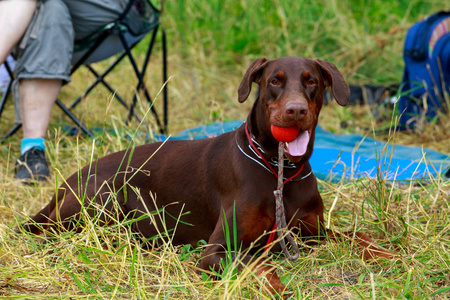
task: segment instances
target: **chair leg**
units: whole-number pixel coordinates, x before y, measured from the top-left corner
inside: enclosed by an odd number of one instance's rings
[[[70,111],[81,101],[82,97],[87,95],[95,86],[101,83],[108,89],[121,104],[129,110],[127,122],[134,117],[141,123],[141,120],[134,111],[134,107],[136,106],[137,97],[135,94],[130,106],[128,105],[104,79],[107,74],[126,56],[128,56],[136,76],[138,77],[138,83],[136,87],[137,94],[141,90],[142,90],[150,106],[151,111],[154,116],[160,131],[163,135],[167,133],[168,119],[168,103],[167,76],[167,51],[165,31],[162,28],[163,56],[163,111],[163,125],[161,122],[147,89],[143,78],[148,65],[151,53],[159,26],[157,26],[152,34],[151,41],[148,48],[146,57],[141,72],[139,69],[131,53],[131,49],[136,45],[129,47],[122,32],[118,33],[125,51],[120,56],[106,71],[99,75],[91,66],[87,65],[88,68],[97,78],[94,83],[86,89],[83,95],[79,97],[67,108],[58,100],[57,104],[84,132],[91,136],[92,134]],[[78,64],[72,71],[76,70],[79,66]]]
[[[8,84],[6,90],[2,96],[2,98],[0,104],[0,119],[3,112],[6,102],[7,99],[11,91],[12,83],[12,79]],[[21,124],[16,124],[3,138],[2,136],[1,142],[2,142],[15,133],[21,126]]]
[[[114,69],[117,64],[121,62],[124,57],[125,57],[126,53],[122,53],[114,62],[115,63],[111,64],[100,76],[90,65],[86,65],[86,66],[93,74],[96,78],[95,82],[90,85],[85,91],[83,95],[79,97],[74,101],[73,101],[69,107],[71,109],[75,108],[79,103],[81,101],[82,97],[87,95],[96,85],[101,82],[101,83],[105,82],[102,80]]]
[[[97,77],[96,84],[94,85],[93,83],[93,86],[97,85],[97,83],[102,83],[105,88],[108,89],[115,99],[119,101],[119,103],[123,105],[127,110],[130,110],[130,107],[122,97],[111,87],[109,83],[104,80],[104,78],[106,74],[104,73],[100,75],[90,65],[85,66]],[[138,122],[141,122],[141,118],[135,113],[133,111],[133,117],[135,117]],[[86,94],[90,92],[90,88],[89,91],[87,89],[83,96],[88,95]]]
[[[10,81],[9,81],[5,91],[2,96],[2,98],[0,104],[0,118],[2,113],[3,112],[7,97],[11,92],[11,90],[14,78],[14,75],[7,61],[6,62],[5,60],[4,65],[10,78]]]
[[[93,137],[94,136],[92,132],[89,130],[87,128],[69,109],[58,99],[56,99],[56,103],[61,109],[77,126],[85,133],[91,137]]]
[[[134,70],[135,74],[138,78],[138,82],[136,90],[139,92],[139,90],[143,90],[145,96],[150,105],[150,109],[154,116],[161,133],[164,133],[164,130],[160,120],[147,89],[143,80],[143,73],[145,70],[144,68],[142,72],[140,72],[128,46],[126,42],[125,38],[121,32],[119,35],[120,39]],[[148,64],[150,53],[154,43],[157,28],[155,28],[152,37],[144,64],[144,67]],[[129,117],[133,114],[134,110],[133,110],[136,103],[136,94],[133,98],[132,105],[130,110]]]
[[[22,124],[15,124],[8,132],[5,136],[2,137],[2,141],[1,141],[2,143],[8,138],[15,134],[22,126]]]
[[[167,78],[167,52],[166,35],[165,31],[163,27],[161,27],[162,33],[162,45],[163,67],[163,86],[164,84],[163,93],[163,107],[164,129],[164,133],[167,134],[168,132],[168,88],[167,83],[168,85]]]
[[[129,111],[130,107],[122,97],[110,86],[108,82],[105,81],[105,77],[121,62],[126,55],[126,52],[123,52],[109,67],[100,74],[90,65],[85,65],[88,69],[97,79],[86,89],[82,95],[78,97],[73,101],[69,107],[70,110],[72,110],[81,102],[82,98],[88,95],[99,83],[103,84],[116,99]],[[133,113],[133,116],[141,123],[141,119],[136,115],[138,114]]]
[[[8,133],[3,137],[1,142],[2,142],[16,133],[22,126],[22,124],[15,124],[12,129],[10,129]]]
[[[86,65],[87,69],[97,78],[85,91],[82,96],[80,96],[72,102],[72,103],[69,107],[70,111],[74,108],[80,103],[82,98],[87,95],[100,83],[104,85],[113,95],[126,109],[130,111],[130,115],[128,116],[127,120],[131,120],[132,116],[139,122],[143,121],[126,102],[109,84],[104,78],[114,69],[117,64],[121,62],[124,57],[127,56],[127,52],[125,50],[101,75],[90,65]],[[134,47],[134,44],[130,49]]]
[[[10,80],[10,81],[7,86],[5,91],[2,96],[0,104],[0,119],[3,112],[6,102],[7,98],[9,95],[10,94],[13,80]]]
[[[0,118],[2,114],[8,97],[11,93],[12,86],[14,78],[13,72],[12,71],[8,63],[5,60],[4,65],[11,79],[10,80],[7,86],[5,91],[2,96],[0,104]],[[14,134],[20,129],[22,125],[20,124],[15,124],[8,132],[6,135],[1,138],[1,142],[2,142]]]

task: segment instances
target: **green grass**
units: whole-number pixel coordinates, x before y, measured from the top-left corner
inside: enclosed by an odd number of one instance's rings
[[[109,93],[100,88],[82,102],[76,111],[88,125],[102,129],[95,141],[84,136],[68,136],[62,126],[71,124],[58,110],[54,110],[47,138],[48,157],[53,169],[51,183],[27,187],[14,181],[14,162],[19,154],[20,133],[0,146],[0,298],[13,299],[87,298],[92,299],[269,299],[262,280],[247,267],[236,277],[232,265],[221,281],[199,274],[195,265],[201,255],[203,243],[196,249],[164,243],[156,252],[139,246],[139,242],[129,229],[129,222],[120,222],[109,227],[98,227],[90,220],[86,221],[84,233],[60,232],[48,244],[12,229],[27,216],[31,216],[49,201],[56,187],[66,178],[91,160],[128,147],[138,125],[135,121],[128,128],[124,123],[126,112],[113,101]],[[450,4],[438,0],[422,1],[248,1],[189,1],[166,1],[163,19],[169,43],[170,132],[217,121],[245,118],[252,104],[251,100],[241,105],[237,103],[237,88],[246,69],[253,59],[263,56],[269,58],[291,55],[325,59],[336,64],[350,84],[388,84],[400,82],[403,69],[402,50],[405,34],[411,25],[426,15],[442,9],[450,10]],[[331,228],[339,231],[358,230],[366,232],[384,247],[398,253],[400,257],[391,261],[365,262],[359,250],[350,243],[324,243],[317,245],[303,245],[299,260],[292,262],[274,254],[267,262],[276,267],[282,280],[294,294],[294,299],[443,299],[450,298],[450,212],[449,201],[450,183],[439,176],[427,182],[397,183],[386,182],[381,176],[377,179],[362,178],[348,182],[319,182],[326,209],[325,219]],[[390,127],[392,111],[386,111],[387,119],[378,122],[366,107],[342,107],[332,104],[323,108],[319,122],[324,128],[339,133],[357,133],[396,143],[427,147],[446,153],[450,147],[450,123],[445,112],[441,121],[425,126],[418,132],[387,133],[377,129]],[[130,101],[135,83],[127,66],[121,66],[107,79]],[[68,103],[88,85],[89,73],[83,71],[72,78],[74,82],[62,88],[62,99]],[[153,97],[160,91],[160,47],[158,43],[146,80]],[[13,119],[13,109],[10,102],[0,122],[0,133],[5,133]],[[147,129],[141,127],[132,140],[136,146],[146,142]],[[231,250],[232,232],[236,225],[227,223]],[[149,106],[142,104],[137,107],[142,116]],[[156,128],[149,114],[146,118],[151,130]],[[157,98],[155,106],[161,112],[161,99]],[[347,127],[341,128],[341,120],[346,121]]]

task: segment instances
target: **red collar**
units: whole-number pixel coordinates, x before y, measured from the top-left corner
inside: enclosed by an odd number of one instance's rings
[[[272,173],[275,177],[277,180],[278,178],[278,173],[276,172],[275,171],[262,154],[257,148],[254,144],[249,132],[248,127],[248,123],[246,123],[245,126],[245,130],[247,138],[252,148],[258,155],[263,161],[267,167]],[[303,169],[303,165],[304,167],[303,163],[299,168],[299,169],[295,174],[284,181],[283,184],[285,184],[290,181],[292,180],[300,174]]]

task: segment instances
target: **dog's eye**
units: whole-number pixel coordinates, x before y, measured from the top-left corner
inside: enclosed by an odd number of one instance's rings
[[[316,85],[315,81],[313,80],[308,80],[307,82],[307,86],[312,86]]]
[[[276,86],[280,86],[280,83],[278,79],[274,79],[271,81],[271,85]]]

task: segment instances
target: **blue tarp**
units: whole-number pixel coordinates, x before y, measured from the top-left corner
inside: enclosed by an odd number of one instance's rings
[[[387,180],[425,180],[443,173],[450,167],[450,155],[437,152],[433,150],[420,147],[414,147],[391,144],[375,140],[375,139],[354,134],[337,135],[327,131],[318,126],[316,130],[315,146],[310,162],[315,175],[319,178],[337,180],[344,176],[348,179],[367,176],[374,178],[380,176]],[[169,138],[178,140],[187,139],[196,139],[212,137],[235,129],[241,125],[244,121],[239,121],[220,122],[209,125],[204,125],[182,131]]]

